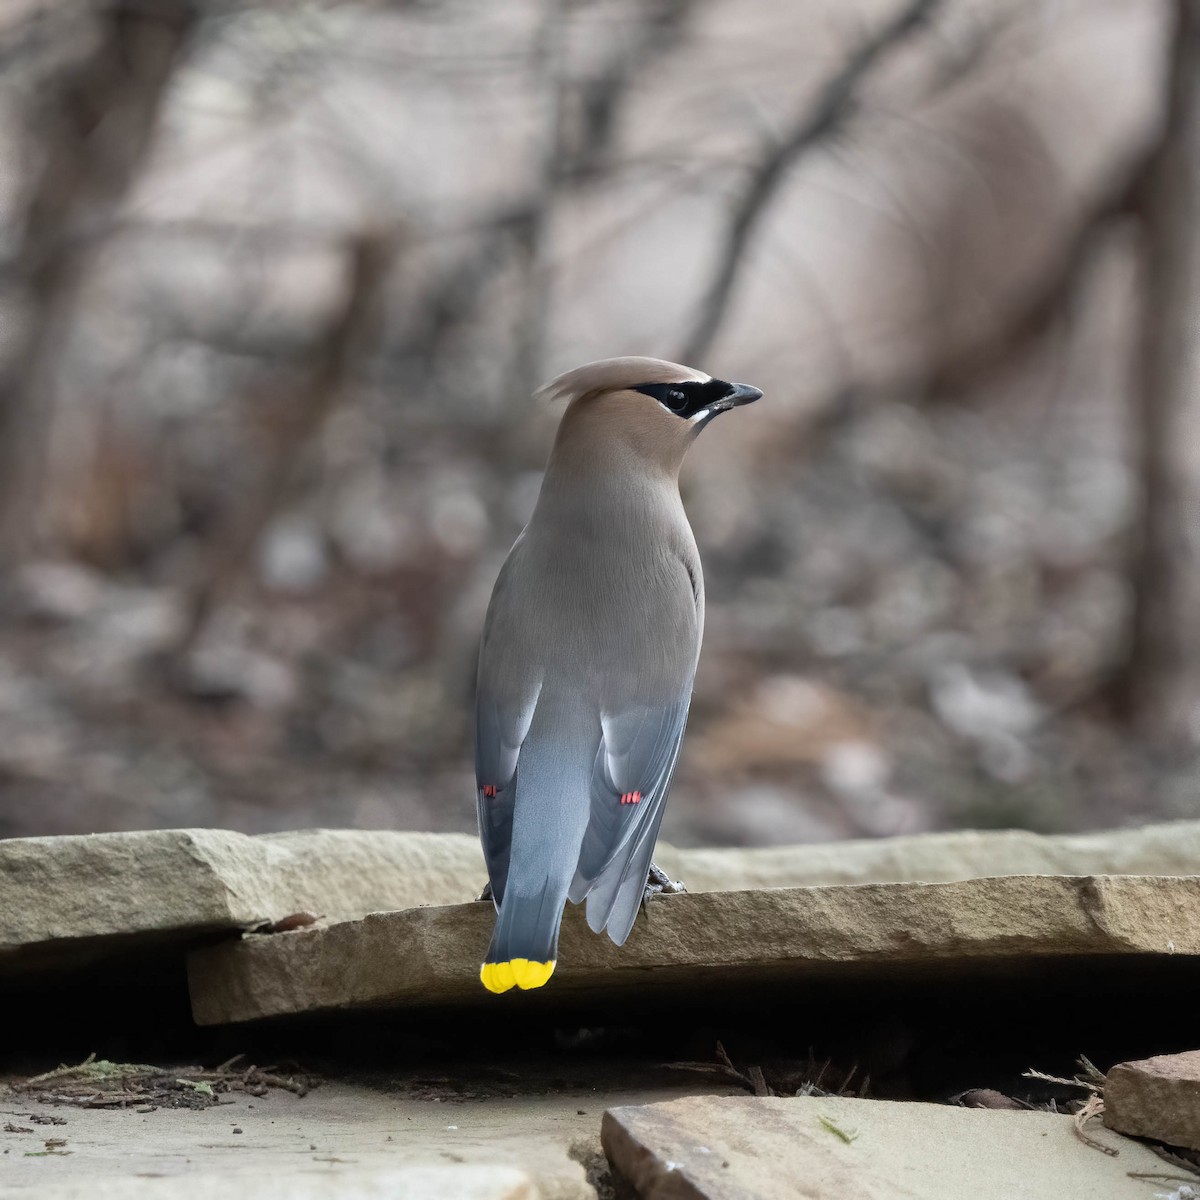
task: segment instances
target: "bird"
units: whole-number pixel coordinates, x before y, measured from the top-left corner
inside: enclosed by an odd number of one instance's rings
[[[651,860],[680,751],[701,645],[704,620],[704,589],[699,551],[679,493],[679,470],[692,441],[721,413],[760,399],[761,390],[657,358],[629,356],[589,362],[546,383],[537,396],[566,403],[532,515],[500,569],[486,614],[478,663],[475,714],[475,761],[479,828],[496,920],[479,978],[491,993],[541,988],[555,971],[559,930],[566,901],[585,904],[588,927],[622,946],[649,891],[678,890]]]

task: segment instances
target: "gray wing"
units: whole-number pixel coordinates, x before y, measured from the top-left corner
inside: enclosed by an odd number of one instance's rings
[[[689,707],[703,624],[703,595],[698,566],[680,556],[672,573],[673,587],[664,596],[659,619],[673,611],[675,620],[664,625],[673,629],[674,666],[640,672],[640,686],[628,701],[600,714],[602,736],[592,772],[589,823],[569,896],[576,903],[587,897],[587,922],[596,933],[605,929],[616,944],[624,944],[641,903],[653,851],[681,747]]]
[[[529,730],[537,698],[536,690],[529,696],[527,707],[520,702],[497,700],[481,681],[477,697],[475,761],[476,765],[477,807],[480,837],[495,902],[498,906],[503,897],[508,874],[514,806],[516,793],[516,769],[520,749]]]
[[[639,704],[619,714],[601,716],[602,738],[592,773],[590,818],[570,896],[575,903],[587,897],[587,922],[596,933],[606,928],[614,942],[621,945],[628,935],[641,900],[656,838],[681,746],[691,694],[691,679],[677,701],[659,705]]]
[[[510,565],[514,559],[511,551],[493,591],[481,644],[476,694],[475,757],[477,811],[481,842],[496,906],[502,900],[509,868],[518,758],[532,721],[540,690],[540,677],[527,661],[506,662],[502,640],[493,637],[498,612],[508,600]]]

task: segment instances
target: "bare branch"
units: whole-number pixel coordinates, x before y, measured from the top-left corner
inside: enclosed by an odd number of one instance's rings
[[[842,68],[822,87],[814,103],[803,111],[780,142],[758,163],[741,198],[729,216],[712,279],[701,305],[699,316],[680,353],[680,362],[696,362],[705,359],[727,314],[730,301],[752,237],[786,175],[802,155],[840,129],[855,110],[857,90],[880,61],[922,27],[939,6],[942,0],[910,0],[893,19],[853,50]]]
[[[629,97],[632,83],[648,64],[679,46],[693,6],[685,0],[650,0],[639,7],[639,19],[626,40],[590,79],[570,84],[558,80],[553,88],[555,108],[578,106],[577,120],[567,121],[556,111],[547,132],[547,143],[553,150],[550,160],[544,159],[528,195],[496,212],[458,263],[439,278],[419,308],[426,316],[410,341],[425,362],[426,374],[454,331],[471,315],[485,285],[510,263],[514,254],[529,260],[530,246],[542,240],[554,204],[569,194],[589,185],[607,165],[623,107]],[[529,303],[546,302],[537,285],[525,297]],[[537,357],[523,352],[526,361]]]

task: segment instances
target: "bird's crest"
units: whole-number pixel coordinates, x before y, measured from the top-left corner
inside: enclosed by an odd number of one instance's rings
[[[683,365],[649,357],[627,356],[590,362],[558,376],[538,389],[534,398],[548,402],[561,399],[570,402],[589,394],[616,391],[645,384],[663,384],[693,381],[706,382],[711,378],[705,373]]]

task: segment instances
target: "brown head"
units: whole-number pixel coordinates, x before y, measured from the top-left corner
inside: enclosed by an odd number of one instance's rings
[[[658,467],[674,477],[695,436],[719,413],[757,400],[763,394],[756,387],[719,380],[690,367],[648,357],[622,357],[591,362],[557,377],[538,391],[539,397],[569,401],[555,443],[554,458],[572,458],[582,465],[612,456],[633,461],[641,467]]]

